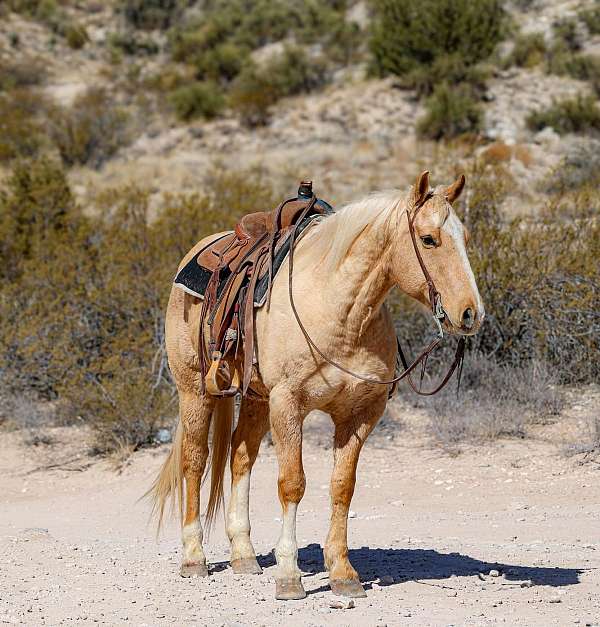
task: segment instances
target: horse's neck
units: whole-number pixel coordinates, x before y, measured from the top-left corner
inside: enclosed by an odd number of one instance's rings
[[[330,278],[331,306],[345,328],[345,333],[360,338],[367,330],[371,321],[378,316],[385,299],[393,284],[390,269],[390,258],[392,247],[390,224],[395,223],[395,217],[375,226],[371,226],[358,236],[346,257]]]

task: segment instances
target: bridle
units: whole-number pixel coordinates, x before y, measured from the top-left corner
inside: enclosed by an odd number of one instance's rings
[[[395,390],[397,383],[406,378],[409,384],[415,393],[426,396],[434,395],[444,387],[458,368],[458,386],[460,386],[465,347],[465,337],[459,338],[453,361],[446,374],[441,381],[432,391],[422,391],[422,383],[428,358],[443,340],[443,334],[442,323],[446,316],[441,301],[441,297],[418,249],[414,223],[417,213],[432,196],[434,192],[430,192],[413,205],[412,218],[409,209],[406,210],[408,227],[416,256],[427,283],[431,311],[438,328],[438,334],[409,366],[403,351],[399,339],[396,335],[398,353],[396,370],[400,363],[404,369],[401,373],[389,380],[381,380],[366,376],[352,371],[328,357],[314,342],[300,319],[293,297],[293,265],[294,249],[298,225],[308,213],[317,200],[314,196],[301,215],[291,232],[290,240],[288,274],[288,287],[290,304],[297,322],[307,342],[324,361],[343,372],[353,377],[368,383],[392,386],[389,394],[390,398]],[[413,381],[411,374],[421,364],[420,381],[418,385]]]

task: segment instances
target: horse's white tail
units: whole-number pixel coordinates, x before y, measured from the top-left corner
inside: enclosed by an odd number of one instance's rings
[[[152,510],[152,516],[157,518],[157,533],[159,533],[163,522],[167,500],[171,500],[171,515],[178,509],[180,521],[183,523],[184,498],[183,493],[184,482],[183,475],[183,427],[180,420],[171,449],[158,475],[145,496],[150,497],[153,503]],[[206,513],[206,525],[209,529],[223,502],[223,479],[229,453],[234,410],[234,398],[217,399],[213,413],[213,432],[211,458],[211,483],[208,503]]]

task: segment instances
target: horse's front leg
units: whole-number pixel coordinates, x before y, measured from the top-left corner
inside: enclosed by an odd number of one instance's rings
[[[257,562],[255,551],[250,539],[249,496],[251,471],[257,456],[262,438],[269,429],[269,406],[266,400],[245,397],[242,401],[238,423],[232,437],[231,458],[231,495],[227,517],[227,533],[231,543],[231,565],[235,574],[260,574],[262,570]]]
[[[298,505],[304,494],[305,488],[305,478],[302,461],[302,423],[305,415],[297,405],[293,394],[287,390],[274,388],[270,396],[270,418],[271,430],[279,464],[278,493],[282,508],[282,527],[281,534],[274,551],[277,563],[276,586],[276,598],[283,600],[300,599],[305,598],[306,593],[301,582],[301,572],[297,566],[298,550],[296,536],[296,517]]]
[[[355,486],[357,465],[361,449],[366,439],[384,411],[386,400],[385,396],[372,402],[368,409],[360,410],[353,408],[350,415],[332,412],[332,418],[335,424],[334,445],[334,466],[331,481],[331,517],[330,528],[324,550],[325,565],[329,572],[330,586],[333,594],[349,597],[362,597],[366,595],[356,571],[351,564],[348,557],[347,529],[348,513]]]

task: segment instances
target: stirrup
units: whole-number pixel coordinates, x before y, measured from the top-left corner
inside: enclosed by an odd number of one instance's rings
[[[220,388],[217,380],[219,373],[221,365],[222,354],[219,350],[212,353],[212,360],[211,365],[205,379],[205,387],[208,394],[219,397],[228,397],[235,396],[240,390],[240,385],[241,381],[238,369],[234,364],[233,369],[233,376],[231,379],[229,387],[225,389]]]

